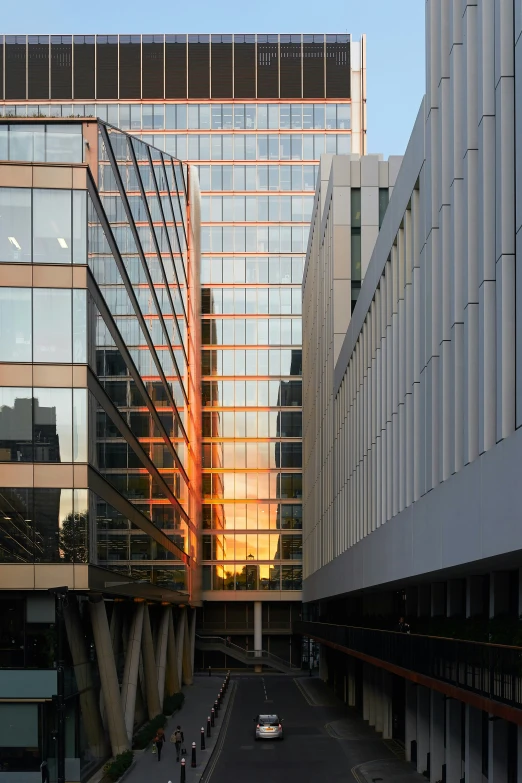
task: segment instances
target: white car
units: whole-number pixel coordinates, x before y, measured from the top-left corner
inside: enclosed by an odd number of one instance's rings
[[[282,720],[277,715],[271,714],[266,715],[258,715],[254,720],[256,724],[255,735],[255,739],[283,739],[283,735]]]

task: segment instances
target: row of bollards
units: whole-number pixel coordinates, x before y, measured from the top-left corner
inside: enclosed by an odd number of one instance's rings
[[[223,699],[227,691],[230,679],[230,671],[228,671],[210,713],[207,719],[206,732],[204,727],[201,728],[200,735],[200,746],[201,750],[205,750],[206,746],[206,738],[211,738],[211,732],[219,715],[219,710],[222,704]],[[186,779],[186,760],[182,757],[180,771],[180,783],[185,783]],[[191,767],[194,768],[197,766],[196,752],[196,743],[194,740],[191,747]]]

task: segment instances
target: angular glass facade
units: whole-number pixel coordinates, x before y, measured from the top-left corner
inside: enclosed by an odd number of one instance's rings
[[[0,123],[0,144],[7,161],[24,160],[31,179],[49,187],[27,187],[22,173],[16,186],[4,186],[10,168],[0,178],[0,354],[4,383],[0,388],[0,462],[13,464],[12,484],[0,490],[0,561],[6,563],[87,563],[118,572],[152,588],[191,592],[197,552],[197,530],[200,518],[200,459],[196,436],[200,431],[199,358],[199,295],[199,262],[189,256],[189,206],[199,213],[199,191],[195,183],[195,205],[188,205],[188,169],[179,161],[141,141],[101,122],[29,122],[23,120]],[[76,479],[69,485],[57,483],[24,486],[23,464],[90,466],[81,489]],[[69,161],[69,188],[55,178],[60,175],[38,164]],[[25,384],[21,362],[33,365],[33,385]],[[58,156],[46,154],[56,139],[64,141]],[[33,284],[22,269],[31,265]]]

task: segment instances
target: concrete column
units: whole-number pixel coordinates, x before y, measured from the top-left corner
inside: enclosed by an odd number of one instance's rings
[[[165,689],[165,682],[167,655],[169,616],[171,612],[171,606],[166,606],[163,610],[160,623],[158,637],[158,644],[156,649],[157,661],[157,672],[158,690],[161,708],[163,704]]]
[[[517,728],[517,780],[522,782],[522,726],[518,725]]]
[[[107,720],[112,752],[114,756],[129,749],[129,745],[121,702],[118,680],[108,621],[104,601],[101,597],[96,601],[90,600],[89,606],[99,671],[107,716]]]
[[[451,617],[463,615],[465,612],[465,584],[463,580],[458,579],[454,580],[449,580],[447,584],[446,607],[446,616]]]
[[[466,617],[468,618],[476,616],[482,613],[483,609],[482,602],[483,598],[482,589],[482,579],[478,576],[468,576],[466,579]]]
[[[489,723],[489,732],[488,737],[489,741],[488,758],[488,783],[505,783],[508,779],[508,724],[506,721],[490,716]]]
[[[507,613],[509,609],[509,572],[492,572],[490,575],[490,596],[489,617],[493,618],[499,615]]]
[[[158,691],[156,666],[153,643],[148,606],[145,606],[143,619],[142,642],[142,656],[147,704],[149,719],[156,717],[161,712],[161,708]]]
[[[319,678],[324,682],[328,682],[328,670],[327,649],[325,645],[319,644]]]
[[[444,762],[444,733],[445,711],[445,699],[443,695],[435,691],[430,691],[430,736],[429,740],[430,754],[430,781],[434,783],[442,779],[442,766]]]
[[[378,692],[378,682],[375,675],[376,673],[374,667],[370,667],[368,671],[369,678],[368,683],[368,691],[369,689],[368,697],[369,701],[368,712],[368,719],[369,725],[373,727],[376,726],[377,719],[376,715],[377,709],[377,702],[379,697]]]
[[[139,673],[139,667],[142,635],[144,611],[144,603],[136,604],[129,633],[123,678],[121,690],[121,702],[124,715],[126,730],[130,742],[132,740],[134,724],[136,701]]]
[[[178,674],[178,680],[181,685],[183,678],[183,649],[185,637],[185,615],[186,609],[181,608],[178,615],[176,625],[177,660]]]
[[[96,691],[93,685],[92,672],[76,596],[70,593],[67,599],[64,615],[67,637],[73,663],[79,694],[81,714],[90,751],[95,758],[104,758],[108,751],[108,745],[101,719]]]
[[[392,698],[392,678],[390,674],[383,670],[382,673],[381,699],[382,721],[382,739],[391,739],[393,735],[393,721]]]
[[[405,679],[405,756],[407,761],[411,761],[411,746],[412,742],[417,740],[417,686]]]
[[[422,774],[427,770],[427,756],[430,749],[429,745],[430,723],[430,691],[422,686],[417,686],[417,771]]]
[[[446,778],[447,783],[459,783],[462,777],[461,742],[462,744],[462,716],[463,702],[448,698],[446,701]]]
[[[441,616],[445,616],[446,612],[445,597],[445,583],[441,582],[431,584],[431,617]]]
[[[196,628],[196,624],[197,610],[194,608],[191,615],[189,626],[190,649],[191,659],[191,663],[192,671],[194,671],[195,649]]]
[[[117,662],[121,647],[122,627],[122,605],[119,601],[112,604],[112,609],[110,625],[110,630],[111,642],[115,661]],[[104,695],[102,690],[99,696],[100,712],[104,726],[107,730],[107,718],[104,700]]]
[[[368,721],[370,709],[369,710],[370,701],[370,697],[368,664],[363,664],[363,720]]]
[[[355,707],[356,703],[356,696],[355,681],[354,666],[352,661],[350,659],[348,667],[348,700],[347,702],[349,707]]]
[[[177,652],[173,621],[172,608],[169,608],[168,632],[167,655],[167,663],[165,683],[166,694],[170,696],[180,691],[180,683],[178,675]]]
[[[482,781],[482,715],[481,711],[469,705],[465,705],[465,747],[464,776],[466,781]]]
[[[254,601],[254,649],[256,654],[260,654],[263,648],[262,645],[262,601]]]
[[[189,627],[188,622],[188,610],[184,609],[184,632],[182,656],[182,681],[183,685],[193,685],[193,660],[191,654],[192,647]]]

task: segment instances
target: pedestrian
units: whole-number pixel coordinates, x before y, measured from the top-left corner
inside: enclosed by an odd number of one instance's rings
[[[41,783],[49,783],[49,771],[48,767],[47,762],[46,760],[42,760],[40,767],[41,775]]]
[[[208,675],[210,678],[211,674],[211,667],[209,664],[208,671]]]
[[[182,731],[180,726],[178,725],[175,730],[173,734],[174,741],[176,750],[176,761],[179,761],[180,757],[180,752],[182,744],[184,740],[184,735]]]
[[[230,646],[232,642],[231,641],[231,637],[229,636],[227,636],[226,639],[227,646]]]
[[[154,740],[154,743],[156,748],[158,759],[158,763],[161,759],[161,754],[163,745],[165,741],[164,731],[161,727],[158,731]]]
[[[398,623],[397,627],[396,632],[409,634],[410,632],[410,627],[403,616],[401,616]]]

